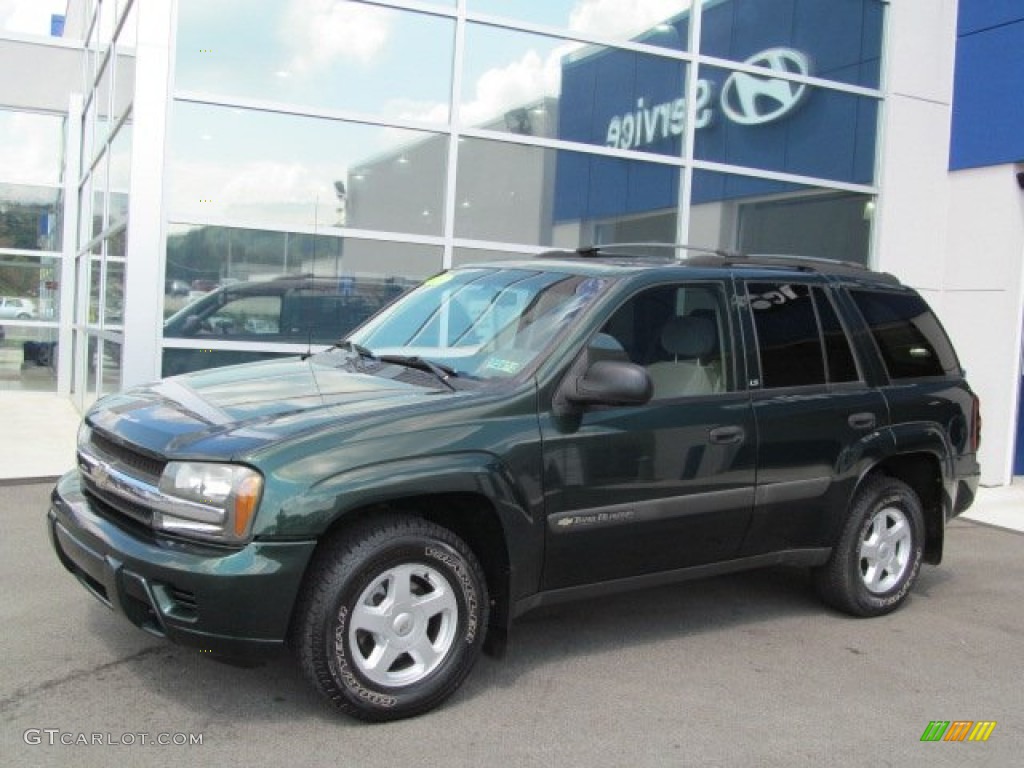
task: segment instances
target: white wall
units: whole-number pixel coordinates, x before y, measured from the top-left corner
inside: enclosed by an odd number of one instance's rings
[[[971,382],[980,399],[983,422],[981,459],[984,485],[1003,485],[1011,480],[1018,411],[1022,319],[1024,306],[1024,192],[1017,186],[1014,166],[1001,166],[950,173],[948,219],[945,231],[947,258],[939,309]]]
[[[1024,284],[1024,193],[1017,187],[1013,167],[1007,166],[950,173],[948,167],[956,28],[956,0],[903,0],[889,5],[889,40],[899,42],[889,46],[884,123],[881,130],[880,187],[875,234],[875,267],[892,273],[920,290],[934,307],[952,337],[971,384],[980,397],[984,424],[981,455],[983,485],[1002,485],[1011,480],[1017,405]]]

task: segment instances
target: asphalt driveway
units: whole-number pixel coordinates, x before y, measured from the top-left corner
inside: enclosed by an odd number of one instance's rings
[[[48,485],[0,486],[0,624],[3,638],[0,683],[0,754],[4,765],[79,766],[200,764],[204,765],[473,766],[905,766],[1020,765],[1024,742],[1024,535],[961,520],[950,526],[943,566],[925,566],[912,600],[894,615],[869,621],[849,618],[822,607],[799,570],[772,569],[545,610],[520,621],[506,660],[483,659],[455,698],[434,714],[396,724],[368,726],[335,715],[308,686],[287,656],[256,668],[236,668],[145,635],[93,599],[56,561],[44,531]],[[922,733],[932,721],[996,721],[987,743],[921,742]]]

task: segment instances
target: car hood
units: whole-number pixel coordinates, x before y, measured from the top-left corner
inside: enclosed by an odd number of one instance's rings
[[[311,360],[289,359],[216,369],[174,377],[104,398],[87,413],[87,424],[159,456],[226,459],[239,457],[269,444],[324,426],[358,421],[384,411],[413,407],[441,398],[466,396],[447,390],[418,386],[377,375],[358,373]]]

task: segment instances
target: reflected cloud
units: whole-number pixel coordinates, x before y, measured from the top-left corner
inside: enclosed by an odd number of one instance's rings
[[[0,167],[5,181],[33,184],[58,184],[60,175],[62,119],[56,117],[15,112],[0,111]]]
[[[51,18],[52,14],[64,14],[66,9],[66,0],[0,0],[0,29],[26,34],[49,36]]]
[[[624,3],[620,0],[579,0],[570,12],[569,26],[572,31],[617,38],[641,33],[689,9],[691,4],[677,0],[635,0],[629,3]]]
[[[547,97],[557,97],[560,93],[562,57],[583,46],[578,43],[567,42],[556,47],[544,55],[532,49],[523,54],[521,58],[506,65],[485,71],[476,81],[471,99],[464,101],[461,110],[461,120],[465,125],[479,126],[511,110]]]
[[[285,45],[294,51],[288,68],[304,73],[328,67],[339,59],[349,59],[364,64],[370,63],[389,41],[393,16],[379,7],[337,0],[292,0],[285,15],[283,29]]]

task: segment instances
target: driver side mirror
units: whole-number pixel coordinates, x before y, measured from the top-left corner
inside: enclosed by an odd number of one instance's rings
[[[564,397],[571,403],[578,405],[607,405],[616,406],[639,405],[648,402],[653,394],[653,384],[646,370],[642,367],[630,362],[615,360],[601,360],[590,365],[582,376],[571,379],[565,383]]]

